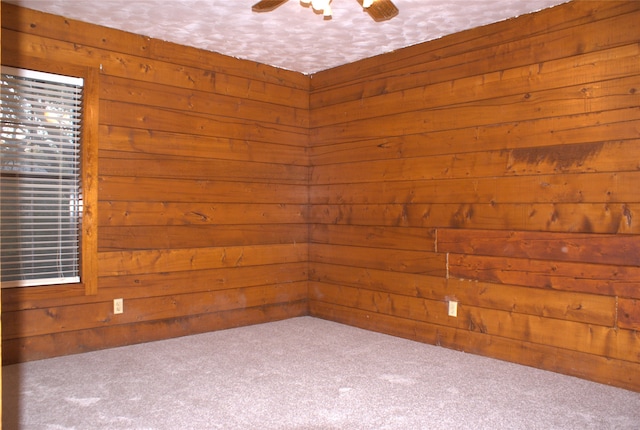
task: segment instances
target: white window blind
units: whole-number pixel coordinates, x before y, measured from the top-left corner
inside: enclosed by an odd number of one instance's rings
[[[1,122],[0,139],[0,216],[1,278],[3,287],[43,285],[80,282],[80,226],[82,214],[80,135],[83,79],[12,68],[3,66],[1,78],[0,118]]]

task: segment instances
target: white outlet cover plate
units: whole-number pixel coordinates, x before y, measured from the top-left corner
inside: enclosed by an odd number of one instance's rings
[[[114,299],[113,305],[114,307],[114,314],[122,314],[123,312],[123,299],[121,298],[119,299]]]
[[[458,302],[454,301],[449,301],[448,304],[448,315],[453,317],[457,317],[457,308]]]

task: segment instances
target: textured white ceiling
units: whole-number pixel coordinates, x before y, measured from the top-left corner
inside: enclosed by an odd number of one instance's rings
[[[10,3],[83,21],[118,29],[295,71],[309,74],[454,33],[550,7],[568,0],[393,0],[400,11],[398,16],[388,21],[378,23],[373,21],[356,0],[332,0],[333,17],[330,21],[300,5],[299,0],[290,0],[272,12],[255,14],[250,7],[258,0],[6,0]]]

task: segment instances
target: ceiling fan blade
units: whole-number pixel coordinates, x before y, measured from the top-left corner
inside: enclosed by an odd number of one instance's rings
[[[397,7],[393,4],[391,0],[375,0],[371,6],[365,9],[373,19],[377,22],[388,20],[398,15],[399,11]]]
[[[287,1],[288,0],[262,0],[252,6],[252,12],[268,12],[273,10]]]

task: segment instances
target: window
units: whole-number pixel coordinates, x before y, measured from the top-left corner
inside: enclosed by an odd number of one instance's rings
[[[85,127],[84,121],[93,117],[85,113],[85,79],[3,66],[0,82],[0,222],[1,273],[2,287],[43,286],[84,283],[86,293],[95,293],[96,265],[95,228],[92,213],[95,209],[95,145],[84,136],[90,128]],[[90,138],[96,131],[89,131]]]

